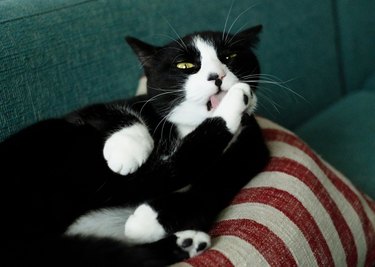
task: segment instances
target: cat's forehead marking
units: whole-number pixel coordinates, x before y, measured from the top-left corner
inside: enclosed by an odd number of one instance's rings
[[[202,58],[217,58],[217,53],[215,48],[213,44],[209,41],[204,39],[198,35],[194,39],[194,44],[198,51],[199,51]]]

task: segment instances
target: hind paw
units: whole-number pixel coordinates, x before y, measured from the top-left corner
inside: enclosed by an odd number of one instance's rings
[[[200,231],[190,230],[186,230],[184,231],[176,232],[175,234],[177,238],[177,244],[181,249],[189,254],[189,257],[193,257],[200,254],[201,253],[205,250],[210,247],[211,243],[211,240],[209,235],[205,233]]]

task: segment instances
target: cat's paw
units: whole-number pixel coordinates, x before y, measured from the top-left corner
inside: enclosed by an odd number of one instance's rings
[[[114,133],[106,140],[103,151],[104,158],[105,158],[110,169],[114,172],[125,175],[135,172],[147,159],[151,153],[154,146],[154,142],[145,125],[137,123],[122,129]]]
[[[211,239],[209,235],[205,233],[200,231],[190,230],[186,230],[184,231],[176,232],[175,235],[177,237],[177,241],[176,242],[178,247],[189,254],[189,257],[193,257],[197,255],[198,255],[211,246]]]
[[[158,214],[147,204],[143,204],[138,206],[132,215],[130,215],[125,224],[124,234],[126,242],[131,245],[149,243],[159,240],[164,237],[166,233],[164,229],[157,219]]]
[[[255,108],[257,100],[255,94],[253,94],[249,85],[245,83],[237,83],[230,88],[228,92],[224,97],[219,105],[215,111],[212,117],[220,117],[224,119],[228,128],[231,133],[235,133],[238,129],[240,125],[241,121],[242,115],[245,111],[253,112]]]

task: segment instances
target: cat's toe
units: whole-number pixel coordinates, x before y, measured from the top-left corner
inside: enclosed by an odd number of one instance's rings
[[[103,151],[103,155],[107,162],[109,168],[114,172],[124,175],[130,174],[134,172],[146,161],[152,150],[154,145],[153,140],[145,126],[141,124],[135,124],[125,128],[113,134],[106,140]]]
[[[189,254],[189,257],[193,257],[200,254],[201,253],[205,250],[210,247],[211,243],[211,240],[209,235],[205,233],[200,231],[190,230],[184,230],[186,231],[182,231],[175,233],[175,234],[177,238],[177,244],[181,249]]]
[[[249,85],[245,83],[238,83],[231,87],[230,91],[234,92],[235,93],[232,93],[237,95],[237,99],[241,99],[242,96],[242,100],[239,100],[239,106],[242,111],[247,111],[248,113],[252,113],[255,109],[257,105],[257,98],[255,94]],[[240,102],[243,102],[241,106]]]

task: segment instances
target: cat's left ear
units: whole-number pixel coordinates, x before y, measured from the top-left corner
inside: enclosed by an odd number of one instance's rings
[[[149,67],[151,66],[150,59],[157,53],[158,49],[158,47],[148,44],[138,39],[132,37],[126,36],[128,37],[125,37],[126,42],[127,42],[138,57],[144,67]]]
[[[253,27],[252,27],[238,33],[235,37],[235,38],[237,42],[241,42],[248,46],[254,47],[258,44],[259,40],[259,34],[262,30],[263,26],[262,25],[258,25]]]

